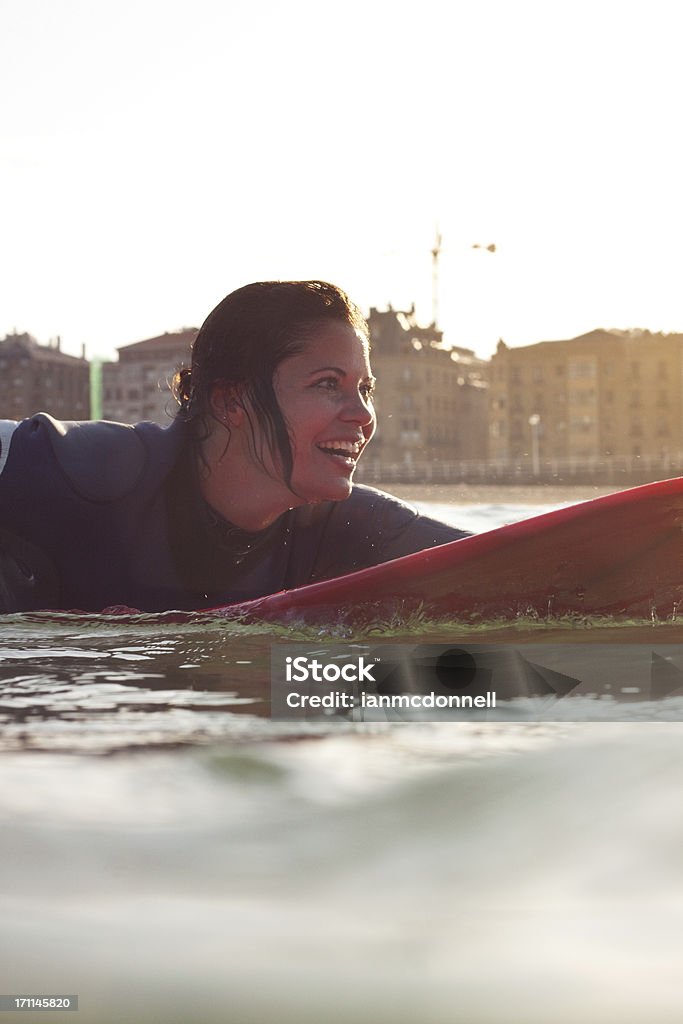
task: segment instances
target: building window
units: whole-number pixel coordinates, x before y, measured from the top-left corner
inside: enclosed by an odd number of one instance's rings
[[[590,361],[579,361],[569,363],[569,371],[571,379],[589,379],[595,377],[595,363]]]

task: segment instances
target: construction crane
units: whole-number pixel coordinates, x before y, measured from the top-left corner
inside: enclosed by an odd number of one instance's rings
[[[439,261],[442,250],[442,237],[437,227],[434,246],[431,250],[432,262],[432,320],[434,328],[438,326],[439,298]],[[480,249],[490,253],[496,253],[496,245],[493,243],[486,245],[476,243],[471,246],[472,249]]]
[[[441,248],[442,237],[437,228],[434,246],[431,251],[432,259],[432,314],[433,326],[437,328],[438,314],[439,270],[439,260]]]

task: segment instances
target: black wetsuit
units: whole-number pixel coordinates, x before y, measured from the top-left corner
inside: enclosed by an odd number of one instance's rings
[[[0,611],[54,608],[96,611],[120,604],[148,611],[210,607],[253,598],[346,573],[465,536],[463,532],[421,515],[400,501],[371,488],[356,486],[348,499],[291,509],[261,533],[245,533],[220,518],[203,502],[197,482],[195,460],[185,424],[178,419],[165,429],[148,422],[131,426],[102,422],[60,423],[43,413],[18,423],[0,420]]]

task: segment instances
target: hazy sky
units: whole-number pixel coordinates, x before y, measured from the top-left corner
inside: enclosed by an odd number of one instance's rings
[[[67,351],[109,356],[117,346],[200,321],[226,293],[252,279],[320,277],[342,284],[363,307],[416,304],[422,320],[431,320],[431,249],[437,222],[443,235],[440,316],[447,340],[489,355],[501,334],[510,345],[566,337],[599,326],[683,330],[679,245],[683,226],[679,4],[672,2],[505,0],[379,2],[156,0],[0,0],[0,225],[0,332],[29,330],[41,341],[60,333]],[[492,242],[499,248],[494,256],[470,246]]]

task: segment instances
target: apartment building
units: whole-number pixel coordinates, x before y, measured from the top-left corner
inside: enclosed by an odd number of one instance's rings
[[[0,340],[0,418],[19,420],[43,410],[58,419],[75,420],[89,419],[90,413],[89,365],[83,349],[81,357],[75,357],[62,352],[60,337],[55,338],[47,345],[42,345],[28,333],[13,333]]]
[[[434,326],[420,327],[416,320],[414,307],[406,311],[397,311],[390,306],[385,312],[372,307],[368,319],[371,338],[371,361],[377,381],[376,404],[378,423],[377,435],[364,457],[362,466],[367,476],[392,464],[408,466],[482,459],[486,457],[487,435],[487,363],[465,348],[446,349],[443,344],[443,334]]]
[[[537,458],[542,461],[599,458],[677,458],[683,449],[683,334],[655,334],[642,330],[598,330],[572,339],[540,343],[510,350],[502,341],[491,361],[489,401],[489,451],[491,460],[519,460],[528,457],[536,445]]]
[[[193,327],[183,329],[120,347],[118,351],[118,361],[102,364],[102,418],[121,422],[133,423],[145,420],[167,426],[175,414],[177,406],[171,394],[170,387],[175,372],[184,365],[189,365],[191,346],[198,329]]]

